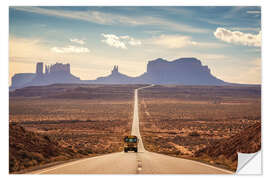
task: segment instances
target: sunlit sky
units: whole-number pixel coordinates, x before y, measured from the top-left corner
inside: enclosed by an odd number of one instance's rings
[[[256,84],[261,83],[261,7],[143,7],[21,7],[10,7],[9,12],[9,41],[10,78],[16,73],[35,72],[35,62],[43,62],[47,64],[53,64],[57,62],[70,63],[72,73],[82,79],[92,79],[109,74],[114,65],[118,65],[120,72],[130,76],[138,76],[145,72],[148,61],[158,58],[163,58],[170,61],[183,57],[195,57],[201,60],[204,65],[208,65],[213,75],[227,82]]]

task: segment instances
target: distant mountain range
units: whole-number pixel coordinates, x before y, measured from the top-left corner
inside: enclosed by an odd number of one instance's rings
[[[231,85],[231,83],[224,82],[223,80],[219,79],[212,75],[210,70],[207,66],[203,66],[200,60],[193,58],[183,58],[177,59],[173,61],[169,61],[159,58],[148,62],[147,67],[147,71],[143,74],[139,76],[135,77],[131,77],[126,75],[119,72],[118,66],[114,66],[114,67],[110,75],[104,77],[100,77],[95,80],[81,80],[70,73],[70,64],[65,64],[57,63],[53,65],[45,67],[45,73],[43,73],[43,63],[37,63],[37,68],[36,73],[27,73],[15,74],[12,78],[12,82],[11,89],[16,89],[28,86],[32,86],[47,85],[58,83],[67,83],[74,84],[72,83],[89,84],[168,84],[191,85]]]

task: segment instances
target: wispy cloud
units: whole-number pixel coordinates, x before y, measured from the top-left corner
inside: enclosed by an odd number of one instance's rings
[[[10,58],[17,57],[25,57],[29,59],[29,57],[33,57],[38,58],[46,56],[50,56],[50,54],[45,51],[48,49],[44,44],[44,42],[42,39],[30,38],[19,38],[15,36],[10,36],[9,41],[9,56]]]
[[[234,27],[229,29],[232,29],[230,30],[239,31],[254,31],[259,32],[261,30],[258,26],[257,28],[255,27]]]
[[[255,10],[248,10],[250,11],[246,11],[246,13],[251,14],[261,14],[261,11]]]
[[[158,12],[163,11],[169,14],[179,15],[180,14],[184,16],[190,16],[194,15],[194,11],[191,10],[186,8],[180,7],[182,8],[171,6],[158,6],[154,8],[161,11]]]
[[[261,31],[257,34],[244,33],[239,31],[234,31],[228,30],[224,28],[219,28],[221,27],[217,28],[214,34],[216,38],[226,42],[228,43],[239,44],[247,46],[251,46],[260,47],[261,45]]]
[[[70,46],[60,47],[55,47],[51,48],[52,51],[56,53],[89,53],[90,51],[89,49],[85,47],[81,47],[69,45]]]
[[[146,40],[147,43],[150,44],[161,46],[167,48],[180,48],[191,45],[195,45],[198,44],[190,39],[192,38],[188,36],[174,35],[164,35],[165,34]]]
[[[176,34],[174,35],[163,34],[159,36],[155,36],[151,38],[147,39],[144,40],[143,43],[153,45],[160,46],[164,48],[175,49],[180,48],[189,47],[196,48],[194,47],[205,48],[218,48],[226,46],[223,44],[211,42],[205,42],[197,41],[193,40],[191,36],[184,36]]]
[[[75,38],[71,38],[70,41],[71,42],[78,43],[76,44],[84,45],[85,43],[85,41],[80,39]]]
[[[200,27],[195,27],[181,23],[162,18],[153,17],[145,16],[126,16],[113,13],[107,13],[96,11],[79,11],[59,10],[51,9],[36,7],[11,7],[17,10],[23,11],[40,14],[52,16],[56,16],[64,18],[74,19],[86,21],[99,24],[108,25],[119,24],[133,26],[157,26],[162,28],[163,29],[170,29],[181,32],[203,33],[207,33],[211,30],[207,29],[204,29]]]
[[[212,18],[213,19],[208,18],[204,18],[198,17],[197,19],[203,22],[205,22],[209,24],[217,25],[222,26],[230,26],[231,24],[232,23],[224,22],[224,20],[220,20]]]
[[[106,39],[104,39],[101,41],[109,45],[110,46],[117,48],[126,49],[127,49],[127,46],[126,45],[128,44],[132,46],[136,46],[141,45],[141,41],[133,38],[134,37],[131,37],[127,35],[123,36],[119,36],[112,34],[100,34]]]

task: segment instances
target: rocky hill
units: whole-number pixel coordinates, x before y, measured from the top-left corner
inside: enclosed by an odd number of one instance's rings
[[[214,162],[225,164],[232,170],[236,170],[237,166],[237,152],[246,153],[253,153],[259,151],[261,148],[261,123],[255,123],[255,124],[247,128],[238,134],[233,136],[232,137],[227,139],[211,145],[203,149],[198,151],[195,155],[197,158],[203,159]]]
[[[51,137],[37,133],[29,131],[24,128],[18,124],[10,123],[9,128],[9,173],[17,172],[21,170],[35,166],[57,161],[65,160],[82,157],[89,153],[72,147],[64,147]]]

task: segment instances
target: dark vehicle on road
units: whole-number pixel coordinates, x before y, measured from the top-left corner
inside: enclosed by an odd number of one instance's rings
[[[132,151],[137,152],[138,148],[138,144],[139,138],[138,140],[137,136],[132,135],[130,136],[125,136],[124,139],[124,152]]]

